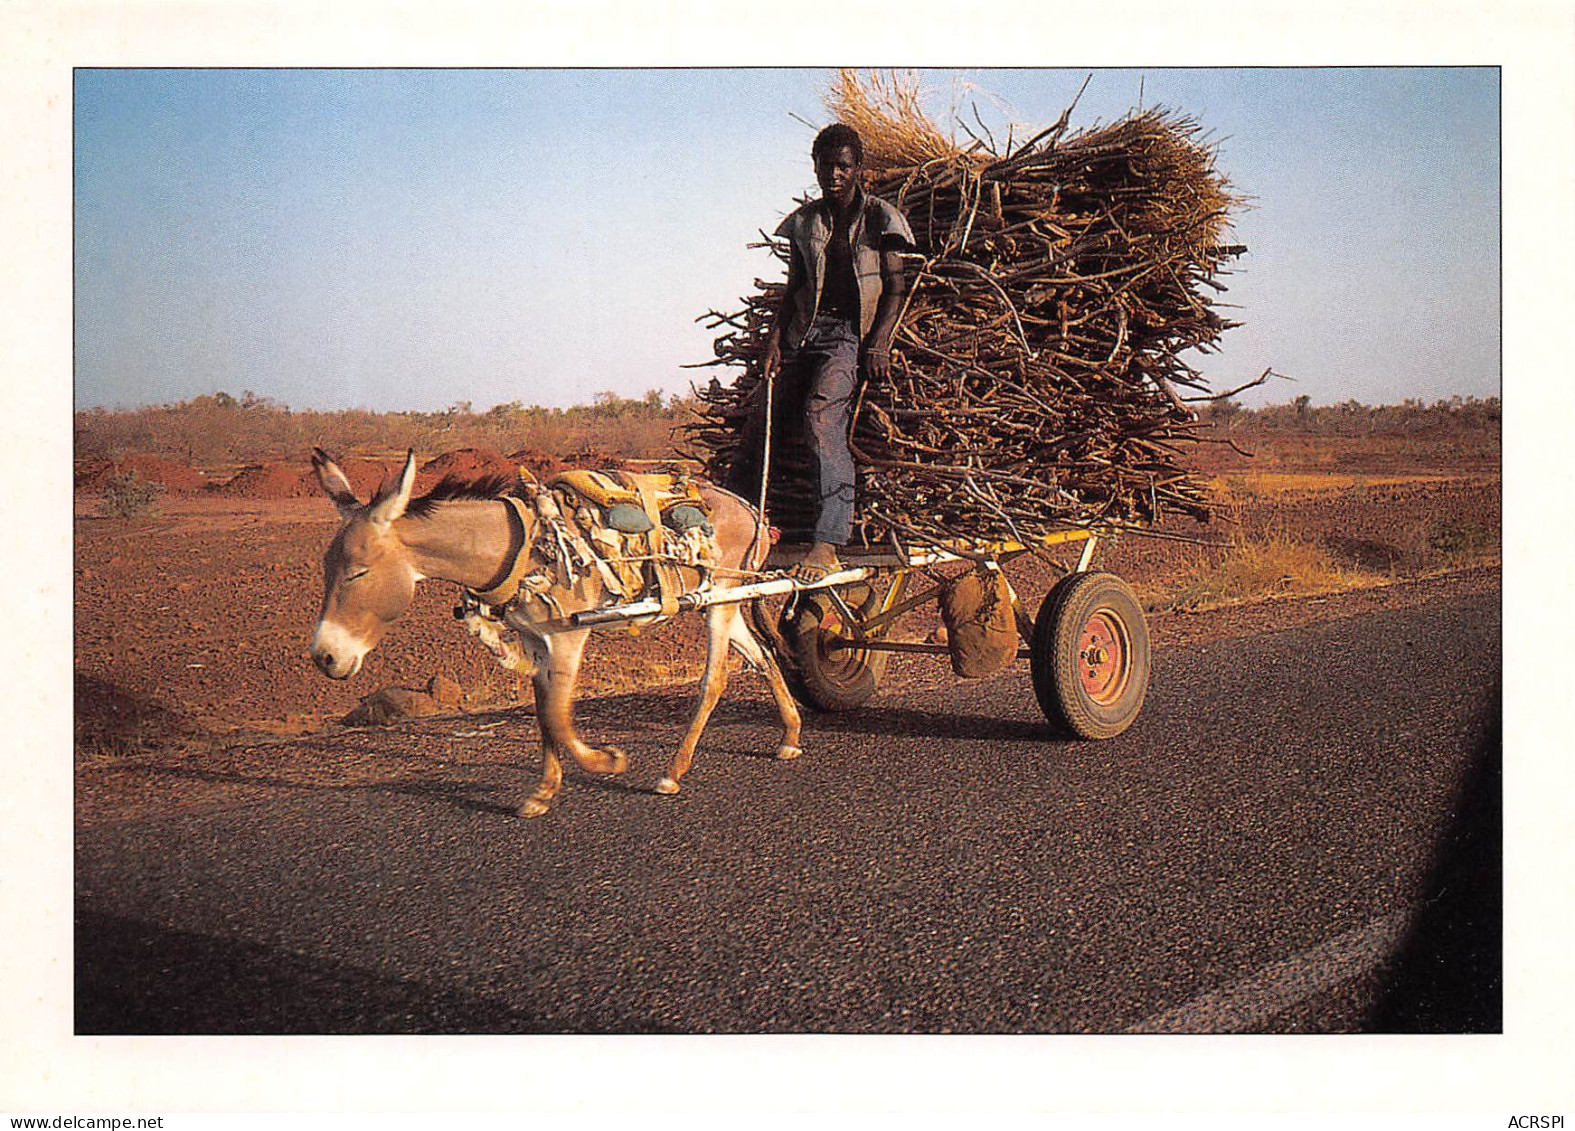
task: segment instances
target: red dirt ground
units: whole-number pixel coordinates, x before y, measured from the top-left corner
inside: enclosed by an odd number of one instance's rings
[[[220,478],[212,478],[184,464],[145,453],[133,453],[117,461],[86,459],[78,461],[73,473],[76,491],[86,494],[98,493],[113,474],[134,470],[144,479],[162,484],[169,493],[187,494],[205,490],[226,498],[272,500],[311,498],[322,493],[309,461],[273,461],[249,465]],[[514,476],[523,465],[542,478],[572,466],[611,466],[613,461],[569,463],[547,454],[524,449],[507,456],[485,448],[464,448],[439,455],[419,466],[415,489],[419,495],[447,476],[472,481],[491,475]],[[387,477],[398,472],[402,459],[347,457],[338,462],[359,497],[370,498]]]
[[[385,479],[396,472],[400,466],[398,462],[348,457],[338,462],[359,498],[366,499],[374,495]],[[310,465],[303,465],[303,477],[309,485],[308,495],[318,495],[322,492]]]
[[[303,472],[301,465],[286,463],[268,463],[247,467],[215,489],[216,493],[225,496],[259,499],[279,499],[303,497],[321,492],[309,469]]]
[[[199,472],[185,464],[146,453],[131,453],[115,461],[103,460],[87,460],[79,462],[74,470],[74,485],[77,491],[100,491],[111,476],[133,471],[144,480],[159,483],[167,492],[183,494],[201,491],[208,485],[208,480]]]
[[[415,494],[424,493],[441,480],[450,476],[470,482],[490,475],[515,476],[518,471],[519,463],[492,450],[483,448],[464,448],[442,454],[420,466],[415,485]]]
[[[567,468],[569,464],[548,453],[523,448],[512,453],[507,457],[510,463],[518,467],[525,467],[539,479],[545,479]]]

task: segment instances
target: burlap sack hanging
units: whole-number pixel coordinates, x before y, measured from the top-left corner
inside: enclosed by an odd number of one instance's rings
[[[1007,579],[1002,572],[981,567],[960,576],[947,586],[940,597],[940,608],[946,628],[952,666],[957,675],[967,678],[985,677],[1000,671],[1017,657],[1018,636]]]

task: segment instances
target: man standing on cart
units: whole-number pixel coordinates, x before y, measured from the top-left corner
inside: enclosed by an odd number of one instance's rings
[[[890,349],[907,289],[900,253],[914,248],[914,235],[899,209],[863,191],[863,146],[857,131],[841,122],[822,129],[812,144],[812,159],[822,196],[789,214],[774,233],[791,244],[785,295],[770,328],[763,363],[763,380],[775,383],[783,419],[801,418],[818,489],[813,545],[794,572],[802,580],[814,582],[839,569],[837,550],[851,539],[856,477],[849,439],[860,376],[884,380],[890,373]],[[748,422],[726,486],[747,498],[756,496],[761,480],[768,400],[762,396]]]

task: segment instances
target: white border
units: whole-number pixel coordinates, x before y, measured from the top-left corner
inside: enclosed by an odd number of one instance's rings
[[[952,2],[802,4],[584,4],[520,13],[514,5],[471,3],[11,2],[0,7],[0,189],[7,232],[1,317],[6,403],[0,418],[0,479],[6,486],[7,688],[25,715],[6,757],[0,800],[0,1042],[0,1110],[74,1112],[333,1110],[356,1111],[1149,1111],[1571,1111],[1575,1097],[1570,990],[1571,922],[1568,693],[1561,637],[1568,628],[1571,569],[1552,557],[1569,517],[1570,362],[1575,196],[1575,22],[1562,4],[1519,4],[1498,12],[1434,3],[1174,4],[1164,0],[1062,7],[998,0],[984,17]],[[71,67],[162,65],[825,65],[843,62],[906,66],[1470,64],[1503,66],[1507,851],[1507,1035],[1497,1038],[811,1038],[77,1039],[71,1033],[70,687]]]

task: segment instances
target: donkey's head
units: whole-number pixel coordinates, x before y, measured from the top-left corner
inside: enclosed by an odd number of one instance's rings
[[[319,618],[310,647],[312,659],[325,674],[338,680],[354,676],[366,654],[380,641],[387,628],[409,608],[420,575],[410,550],[400,539],[393,525],[409,505],[416,472],[414,453],[410,452],[400,475],[385,481],[370,502],[360,503],[344,473],[326,453],[314,447],[313,465],[320,483],[345,520],[324,555],[325,589]]]

